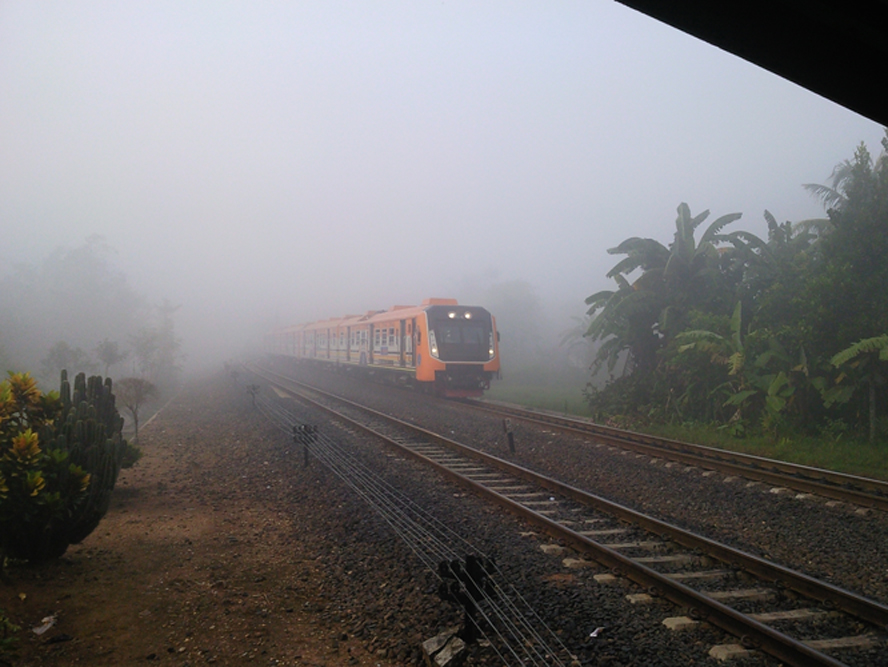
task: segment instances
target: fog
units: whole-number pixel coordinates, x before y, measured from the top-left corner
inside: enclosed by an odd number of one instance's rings
[[[77,248],[95,234],[114,250],[108,259],[147,302],[179,305],[174,322],[190,368],[201,368],[240,353],[267,328],[444,296],[475,301],[497,284],[523,284],[534,292],[556,331],[570,326],[570,315],[582,316],[584,297],[609,285],[604,273],[617,261],[605,251],[631,235],[671,241],[677,204],[687,201],[693,212],[744,213],[738,226],[765,235],[764,209],[782,221],[824,216],[800,184],[821,181],[863,141],[877,152],[881,126],[750,64],[613,2],[202,2],[5,2],[0,5],[0,276],[18,263],[40,264],[57,248]]]

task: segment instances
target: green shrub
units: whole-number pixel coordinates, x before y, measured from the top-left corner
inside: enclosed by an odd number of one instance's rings
[[[126,443],[121,436],[123,421],[115,407],[111,381],[94,375],[87,380],[83,373],[76,375],[73,392],[63,370],[60,392],[41,393],[28,373],[12,373],[0,386],[0,552],[3,556],[37,562],[60,557],[70,544],[80,542],[93,531],[107,511],[111,494],[119,472]]]
[[[143,455],[141,448],[126,440],[125,447],[121,461],[121,468],[132,468],[135,464]]]
[[[0,665],[5,665],[12,664],[4,658],[16,655],[16,646],[18,639],[16,633],[21,629],[12,622],[0,608]]]

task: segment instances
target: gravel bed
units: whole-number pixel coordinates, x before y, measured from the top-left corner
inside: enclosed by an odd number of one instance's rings
[[[566,569],[562,561],[569,553],[545,553],[539,546],[551,542],[547,537],[528,534],[528,525],[441,479],[415,462],[383,453],[378,444],[342,430],[306,407],[294,407],[300,420],[320,424],[326,435],[354,447],[364,464],[410,496],[482,552],[495,558],[508,583],[515,587],[583,665],[674,667],[713,664],[707,653],[713,645],[736,641],[719,630],[703,625],[691,634],[671,632],[661,622],[678,613],[670,604],[661,601],[635,606],[628,604],[624,596],[638,590],[625,580],[602,586],[593,579],[603,568]],[[325,526],[325,541],[318,545],[317,559],[324,564],[326,600],[323,612],[342,625],[343,633],[363,639],[371,650],[404,665],[423,665],[418,648],[421,641],[462,620],[456,607],[437,598],[437,579],[392,532],[382,519],[369,512],[363,501],[316,461],[310,461],[308,470],[299,473],[309,477],[292,499],[297,510],[306,509]],[[501,661],[488,650],[475,646],[466,665],[501,665]],[[757,655],[731,664],[746,666],[773,664],[764,656]],[[604,628],[595,639],[588,636],[598,627]]]
[[[393,415],[450,434],[458,440],[558,478],[628,506],[882,602],[888,602],[888,564],[884,557],[884,545],[888,543],[888,516],[880,512],[861,512],[849,505],[830,506],[821,498],[798,499],[795,493],[772,493],[769,487],[688,468],[595,445],[591,441],[521,424],[514,424],[516,454],[509,454],[500,419],[470,412],[411,392],[385,387],[317,369],[299,367],[303,378]],[[624,591],[619,591],[612,601],[615,606],[603,605],[607,612],[581,630],[588,631],[593,623],[609,625],[607,618],[625,618]],[[648,610],[632,609],[630,616],[647,616]],[[656,611],[660,616],[673,615],[663,609]],[[842,659],[854,662],[853,656],[843,655]],[[653,628],[660,622],[647,618]]]

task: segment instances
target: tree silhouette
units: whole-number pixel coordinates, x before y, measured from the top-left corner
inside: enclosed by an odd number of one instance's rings
[[[118,400],[132,415],[135,430],[134,441],[138,443],[139,417],[139,412],[141,408],[149,399],[158,395],[157,388],[150,382],[141,378],[129,377],[114,383],[114,392]]]

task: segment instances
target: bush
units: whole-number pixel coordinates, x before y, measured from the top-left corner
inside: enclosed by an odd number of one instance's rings
[[[41,393],[34,379],[27,373],[11,374],[0,386],[0,552],[3,556],[38,562],[60,557],[70,544],[80,542],[93,531],[107,511],[111,494],[119,472],[126,443],[121,436],[123,421],[115,407],[111,381],[95,375],[87,380],[83,373],[76,375],[73,393],[63,370],[60,392]]]
[[[143,455],[141,448],[128,441],[126,441],[125,447],[121,461],[121,467],[125,469],[128,468],[132,468],[135,464]]]
[[[10,619],[5,614],[0,608],[0,665],[11,665],[3,656],[10,657],[10,658],[16,654],[16,646],[18,639],[16,635],[20,628],[12,623]]]

